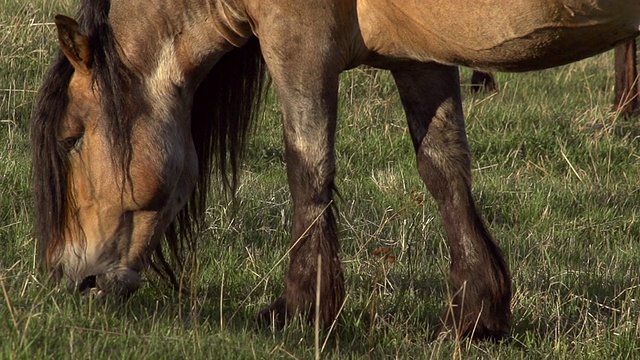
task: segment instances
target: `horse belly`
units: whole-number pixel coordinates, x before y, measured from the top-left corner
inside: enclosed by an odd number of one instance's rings
[[[557,66],[582,59],[607,50],[619,43],[638,36],[640,23],[640,0],[531,0],[512,1],[484,0],[361,0],[359,4],[359,18],[365,44],[373,51],[384,56],[403,58],[421,61],[432,61],[500,71],[528,71]]]

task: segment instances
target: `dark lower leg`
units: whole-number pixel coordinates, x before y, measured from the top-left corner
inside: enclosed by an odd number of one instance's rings
[[[324,182],[322,189],[314,189],[312,184],[318,184],[317,174],[307,173],[299,166],[300,162],[290,159],[288,150],[288,164],[291,190],[294,201],[294,223],[289,267],[286,277],[284,294],[270,306],[261,312],[261,317],[268,321],[275,320],[278,327],[284,325],[286,319],[299,314],[304,320],[313,321],[316,315],[315,311],[316,295],[320,291],[319,319],[323,326],[330,326],[335,320],[345,296],[343,273],[339,257],[339,245],[337,236],[336,221],[333,211],[332,197],[333,181]]]
[[[614,105],[617,112],[628,115],[640,112],[640,87],[638,81],[636,47],[635,39],[626,43],[619,45],[615,48],[615,62],[616,84]]]
[[[448,136],[437,131],[445,128],[434,127],[438,129],[427,136],[418,150],[418,160],[420,173],[427,187],[439,205],[449,240],[452,263],[449,282],[452,296],[451,303],[443,316],[444,330],[457,338],[470,337],[477,339],[491,338],[500,339],[509,331],[511,313],[510,309],[511,285],[508,268],[499,249],[495,244],[477,212],[471,193],[469,154],[464,141],[440,142]],[[446,145],[446,150],[437,148]]]
[[[416,152],[419,172],[429,191],[438,203],[449,240],[452,264],[449,281],[451,290],[451,302],[443,316],[443,332],[457,338],[464,337],[501,339],[509,332],[510,318],[511,283],[507,266],[500,251],[492,239],[477,211],[471,193],[471,157],[465,133],[457,71],[455,68],[432,64],[393,73],[395,78],[407,116]]]
[[[320,323],[326,326],[331,325],[335,319],[345,297],[342,268],[338,257],[339,247],[337,238],[336,221],[330,203],[323,202],[320,206],[314,207],[314,211],[308,208],[306,213],[295,219],[296,224],[293,239],[294,244],[290,254],[291,258],[286,280],[285,296],[287,303],[287,311],[293,314],[300,313],[310,321],[316,316],[314,309],[318,290],[320,299],[319,314]]]

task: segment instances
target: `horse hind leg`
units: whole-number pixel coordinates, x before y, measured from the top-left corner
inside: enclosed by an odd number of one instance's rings
[[[637,58],[637,50],[636,39],[630,41],[619,45],[615,49],[615,65],[616,83],[615,88],[614,111],[618,112],[624,115],[632,115],[640,113],[640,86],[638,83]]]
[[[476,339],[500,339],[509,333],[510,319],[511,282],[508,269],[499,249],[492,239],[477,211],[471,193],[471,156],[465,133],[457,68],[434,64],[425,64],[392,71],[408,119],[410,131],[416,152],[419,172],[429,191],[438,203],[449,240],[451,258],[450,279],[451,302],[442,318],[443,324],[440,334],[447,334],[456,338],[469,337]]]

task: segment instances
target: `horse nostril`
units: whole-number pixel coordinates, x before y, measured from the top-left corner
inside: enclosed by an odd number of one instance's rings
[[[77,287],[77,291],[81,293],[83,293],[90,290],[90,289],[98,287],[97,286],[96,277],[94,274],[83,279]]]

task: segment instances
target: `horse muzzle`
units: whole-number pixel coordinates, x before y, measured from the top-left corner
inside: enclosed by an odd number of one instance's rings
[[[141,278],[139,273],[131,269],[122,269],[102,274],[88,276],[78,282],[70,282],[69,291],[73,293],[77,292],[85,296],[91,296],[102,297],[108,295],[114,295],[119,298],[126,299],[132,295],[141,285]]]

